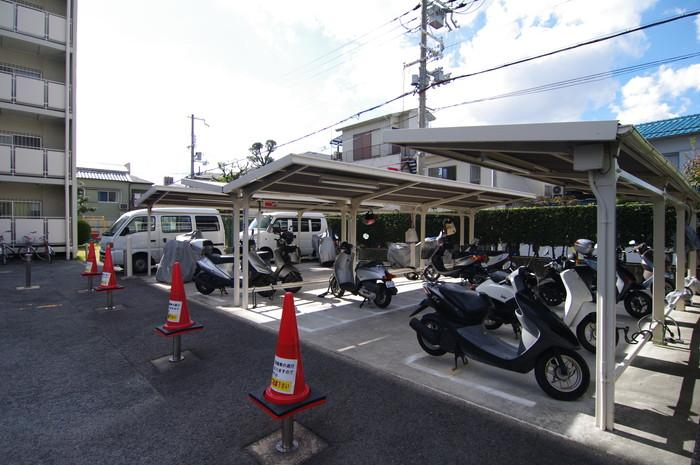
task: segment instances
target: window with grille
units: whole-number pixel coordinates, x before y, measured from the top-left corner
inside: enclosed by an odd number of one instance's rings
[[[196,229],[203,231],[219,231],[219,226],[220,228],[219,221],[217,216],[195,216]]]
[[[470,165],[470,183],[477,184],[481,184],[481,167],[477,165]]]
[[[125,229],[123,233],[124,235],[131,234],[138,232],[146,232],[148,229],[148,221],[147,216],[140,216],[134,218]],[[153,215],[151,218],[151,231],[155,231],[155,218]]]
[[[4,72],[16,75],[17,76],[21,76],[39,79],[43,78],[42,77],[42,72],[39,70],[28,68],[6,63],[0,63],[0,72]]]
[[[9,132],[0,132],[0,144],[13,145],[22,147],[37,148],[42,148],[41,137],[35,135],[25,134],[21,134]]]
[[[42,205],[40,201],[22,201],[0,200],[0,216],[5,217],[42,217]]]

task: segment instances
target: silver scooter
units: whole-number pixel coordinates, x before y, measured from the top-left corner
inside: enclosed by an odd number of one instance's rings
[[[329,285],[327,291],[318,296],[324,298],[329,292],[339,299],[347,292],[364,297],[361,308],[367,300],[372,300],[377,307],[386,308],[390,303],[393,295],[397,295],[397,290],[393,281],[394,275],[388,272],[383,263],[375,261],[360,261],[353,272],[353,246],[345,241],[340,246],[340,251],[334,263],[334,271],[329,280]]]

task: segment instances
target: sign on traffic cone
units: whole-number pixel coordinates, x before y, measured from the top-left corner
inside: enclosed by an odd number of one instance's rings
[[[102,271],[102,275],[100,283],[97,289],[99,291],[104,291],[116,289],[122,289],[122,287],[117,284],[116,274],[114,270],[111,253],[111,247],[107,247],[105,253],[105,258],[103,267]]]
[[[94,243],[93,241],[90,241],[87,259],[85,263],[84,271],[81,274],[84,276],[93,276],[99,274],[97,267],[97,262]]]
[[[310,389],[305,380],[304,375],[299,340],[296,318],[296,311],[292,292],[286,292],[284,298],[283,309],[276,349],[271,383],[264,392],[265,399],[271,403],[279,405],[293,404],[304,401],[310,395]]]
[[[195,322],[190,319],[181,271],[180,264],[177,260],[173,265],[171,276],[171,289],[168,308],[168,312],[166,322],[163,326],[167,331],[173,331],[186,329],[195,325]]]

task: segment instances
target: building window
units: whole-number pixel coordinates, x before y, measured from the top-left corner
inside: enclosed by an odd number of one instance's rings
[[[372,157],[372,135],[371,131],[369,132],[361,133],[353,135],[353,161],[368,159]]]
[[[0,217],[42,217],[42,205],[40,201],[22,201],[0,200]]]
[[[428,176],[433,177],[441,178],[445,179],[456,180],[456,166],[447,166],[445,167],[437,167],[428,169]]]
[[[117,203],[118,201],[118,192],[116,191],[98,191],[98,202],[103,203]]]
[[[196,229],[202,231],[219,231],[219,222],[217,216],[195,216]]]
[[[193,230],[192,225],[191,216],[162,216],[161,221],[162,233],[176,233],[189,232]]]
[[[681,168],[679,168],[680,163],[679,156],[679,152],[670,152],[668,153],[664,153],[663,155],[677,170]]]
[[[477,165],[470,165],[470,183],[477,184],[481,184],[481,167]]]

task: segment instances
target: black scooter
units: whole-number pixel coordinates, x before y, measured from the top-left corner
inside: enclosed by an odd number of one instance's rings
[[[467,250],[453,253],[452,256],[454,263],[452,268],[448,269],[444,263],[444,254],[451,246],[450,241],[441,234],[437,238],[438,244],[430,257],[430,262],[425,268],[422,275],[424,280],[431,282],[436,282],[441,276],[459,278],[471,284],[479,285],[489,278],[487,269],[484,264],[488,261],[488,255],[477,253],[475,246],[470,246]]]
[[[419,344],[429,355],[440,356],[448,352],[455,355],[455,370],[459,359],[466,365],[468,356],[487,364],[508,370],[523,373],[535,370],[535,377],[542,390],[555,399],[569,401],[577,399],[585,393],[589,386],[590,374],[586,362],[576,351],[579,347],[576,337],[560,318],[538,299],[527,284],[529,272],[523,266],[510,275],[517,305],[516,315],[521,325],[522,336],[517,347],[484,330],[482,323],[491,306],[487,298],[460,285],[447,283],[425,283],[424,288],[427,296],[411,316],[415,315],[431,306],[435,312],[410,320],[410,326],[416,331]]]

